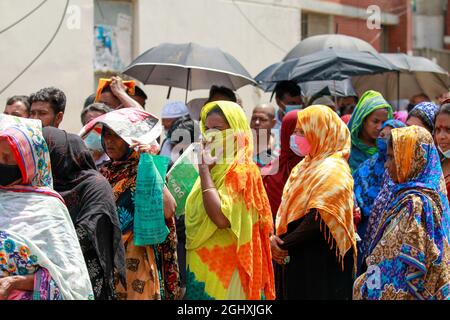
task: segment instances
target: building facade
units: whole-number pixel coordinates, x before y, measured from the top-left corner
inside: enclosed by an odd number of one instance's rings
[[[394,0],[231,0],[32,0],[23,1],[2,0],[0,4],[0,65],[2,72],[0,79],[0,103],[4,106],[8,97],[17,94],[30,94],[45,86],[59,87],[67,93],[67,108],[62,127],[70,132],[78,132],[81,127],[80,114],[85,98],[95,91],[97,79],[118,72],[133,59],[146,50],[163,42],[181,43],[194,42],[207,46],[216,46],[236,57],[253,77],[267,66],[282,59],[302,38],[323,33],[338,33],[354,36],[369,42],[379,51],[412,53],[416,48],[414,42],[422,43],[413,36],[418,33],[415,20],[426,24],[429,19],[417,18],[414,11],[421,8],[420,1]],[[267,101],[271,96],[250,85],[238,90],[247,114],[258,103]],[[167,88],[158,86],[143,86],[150,99],[146,110],[158,115],[167,98]],[[446,24],[446,29],[442,28],[440,50],[448,47],[449,28],[447,7],[441,6],[440,15],[447,17],[439,23]],[[184,100],[185,90],[173,88],[170,99]],[[189,99],[207,96],[207,90],[189,92]],[[437,43],[437,35],[431,43]]]

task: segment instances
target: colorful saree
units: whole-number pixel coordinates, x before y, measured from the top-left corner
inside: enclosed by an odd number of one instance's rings
[[[359,136],[364,125],[366,118],[375,111],[381,109],[387,109],[388,113],[388,120],[393,119],[393,113],[392,108],[379,92],[369,90],[362,95],[352,115],[348,125],[351,135],[351,152],[349,160],[349,164],[352,171],[356,170],[362,163],[372,156],[378,151],[377,147],[368,146],[361,140]]]
[[[450,250],[449,246],[450,214],[438,152],[434,145],[432,136],[426,129],[416,126],[392,130],[392,135],[394,158],[398,179],[392,190],[393,197],[381,221],[370,250],[370,254],[366,259],[368,270],[354,282],[354,299],[387,300],[399,299],[440,300],[450,300]]]
[[[50,172],[50,160],[47,146],[41,133],[41,129],[33,123],[13,124],[9,126],[4,125],[4,119],[0,119],[0,139],[5,139],[9,144],[22,174],[22,184],[0,188],[0,270],[2,276],[35,274],[35,286],[34,293],[26,292],[16,293],[10,298],[57,299],[93,299],[93,293],[87,269],[72,221],[61,197],[52,188],[52,178]]]
[[[219,144],[226,142],[233,146],[232,153],[225,163],[217,163],[211,170],[211,176],[221,200],[221,210],[231,224],[231,228],[219,229],[209,217],[204,206],[200,178],[196,182],[186,202],[185,213],[187,260],[186,291],[185,298],[189,300],[220,299],[248,299],[257,300],[262,298],[275,299],[274,278],[269,238],[273,228],[273,224],[269,201],[264,188],[258,167],[252,160],[253,149],[252,134],[244,113],[239,105],[231,102],[220,101],[209,103],[203,107],[201,114],[201,134],[206,135],[205,121],[209,112],[218,107],[223,112],[231,130],[221,131],[223,139],[217,139]]]
[[[113,190],[122,236],[122,240],[125,248],[126,268],[126,287],[116,279],[116,290],[118,299],[125,300],[170,300],[177,299],[180,294],[180,282],[177,258],[177,240],[174,219],[165,221],[170,231],[165,241],[157,245],[136,246],[134,242],[134,226],[136,183],[139,159],[139,154],[135,151],[129,150],[128,157],[122,161],[112,161],[104,165],[100,171],[110,183]],[[158,152],[158,147],[152,138],[158,136],[161,132],[161,126],[158,120],[150,114],[142,110],[128,108],[113,111],[90,122],[85,128],[91,129],[97,125],[107,126],[129,144],[134,139],[151,143],[154,155]]]
[[[47,269],[39,266],[37,256],[32,254],[30,248],[23,242],[19,240],[20,236],[2,231],[0,231],[0,278],[12,275],[34,275],[34,286],[33,291],[14,290],[8,295],[8,300],[63,300],[62,296],[57,284],[51,277]]]
[[[367,250],[366,232],[374,203],[382,188],[386,170],[384,167],[386,160],[387,145],[385,141],[384,143],[378,144],[378,152],[359,166],[357,170],[353,172],[354,184],[354,192],[358,207],[361,209],[362,216],[357,228],[358,234],[362,241],[358,243],[358,271],[362,263],[362,259]],[[387,126],[394,128],[406,127],[403,123],[397,120],[387,120],[382,126],[382,130]]]

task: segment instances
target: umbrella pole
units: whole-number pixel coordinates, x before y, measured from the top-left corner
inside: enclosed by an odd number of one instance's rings
[[[400,71],[397,71],[397,111],[399,111],[400,105]]]
[[[334,89],[334,93],[335,107],[337,110],[338,106],[337,97],[336,84],[336,80],[333,80]]]
[[[167,99],[166,97],[167,101],[170,97],[172,87],[170,86],[168,90]]]
[[[190,75],[191,70],[192,69],[188,68],[187,79],[186,88],[185,103],[186,104],[187,104],[188,92],[189,89]]]

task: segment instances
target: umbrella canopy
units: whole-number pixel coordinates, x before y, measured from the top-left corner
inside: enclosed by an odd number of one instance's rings
[[[353,86],[359,94],[369,89],[369,88],[380,92],[387,100],[408,99],[416,94],[425,93],[432,99],[449,90],[449,77],[448,72],[432,61],[426,58],[417,56],[412,56],[401,53],[395,54],[380,54],[401,70],[397,73],[383,73],[375,75],[369,75],[356,77],[352,79]]]
[[[337,34],[323,34],[325,35],[320,35],[308,37],[303,40],[289,52],[283,60],[284,61],[295,58],[299,58],[322,50],[332,48],[332,49],[352,51],[354,52],[359,51],[377,53],[376,49],[371,45],[367,42],[355,37]]]
[[[146,51],[133,61],[123,72],[145,84],[150,84],[181,88],[189,90],[208,89],[213,85],[225,86],[233,90],[237,89],[248,84],[256,84],[253,79],[247,71],[234,57],[218,48],[201,46],[194,43],[176,44],[164,43]]]
[[[320,95],[326,95],[342,97],[351,96],[356,96],[357,94],[353,87],[350,79],[346,79],[339,81],[332,80],[312,81],[302,82],[298,83],[301,89],[302,95],[306,97],[310,97]],[[274,90],[277,82],[266,82],[259,85],[265,92],[270,92]]]
[[[271,65],[266,68],[257,75],[254,79],[258,82],[258,86],[266,92],[273,91],[277,81],[272,79],[274,79],[274,75],[279,74],[285,74],[287,78],[290,71],[299,63],[299,59],[295,58],[287,61],[278,62]],[[278,80],[278,81],[282,81],[282,80]],[[283,79],[288,80],[290,79]]]
[[[356,92],[353,87],[350,79],[347,79],[339,81],[331,80],[316,81],[312,81],[300,83],[301,90],[303,95],[309,97],[320,95],[326,95],[342,97],[351,96],[357,96]]]
[[[270,66],[257,75],[255,79],[261,84],[286,80],[291,80],[300,83],[308,81],[333,80],[344,80],[352,76],[394,71],[399,70],[395,66],[379,54],[370,52],[348,51],[330,49],[326,49],[300,58],[287,60],[287,61]]]

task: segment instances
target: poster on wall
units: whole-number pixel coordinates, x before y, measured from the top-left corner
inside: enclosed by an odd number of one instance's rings
[[[94,70],[97,72],[119,72],[125,68],[131,61],[132,21],[131,16],[121,13],[117,15],[116,25],[98,24],[94,25],[95,43],[95,53]]]

